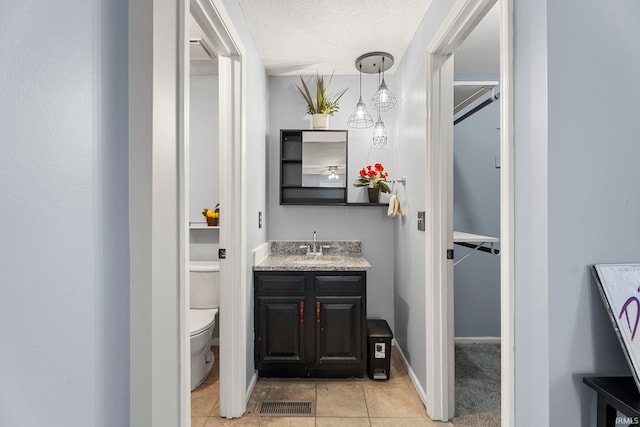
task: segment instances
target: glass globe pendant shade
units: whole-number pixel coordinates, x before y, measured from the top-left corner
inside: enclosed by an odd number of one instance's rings
[[[368,112],[365,104],[360,97],[358,102],[353,113],[349,117],[347,121],[347,125],[348,127],[360,129],[373,127],[374,123],[372,116]]]
[[[383,78],[378,90],[374,95],[371,100],[371,104],[373,108],[377,110],[382,112],[390,110],[395,105],[397,100],[395,95],[389,90],[384,79]]]
[[[385,125],[379,114],[378,118],[375,124],[372,135],[372,142],[374,147],[385,146],[387,143],[387,138],[388,140],[387,131]]]

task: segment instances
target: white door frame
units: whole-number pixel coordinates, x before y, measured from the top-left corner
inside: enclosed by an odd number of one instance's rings
[[[220,359],[220,413],[227,417],[239,417],[245,412],[246,396],[246,252],[243,237],[246,230],[244,168],[244,137],[246,80],[244,47],[222,0],[131,0],[129,4],[129,180],[130,250],[130,425],[147,427],[190,425],[190,360],[188,322],[188,216],[186,212],[188,189],[188,38],[187,19],[190,9],[200,11],[199,23],[212,32],[213,47],[220,56],[224,75],[220,84],[220,148],[221,156],[220,191],[221,215],[220,246],[226,248],[229,257],[221,262]]]
[[[245,212],[246,198],[244,174],[245,168],[245,116],[246,72],[245,49],[222,0],[191,0],[191,12],[205,34],[213,44],[212,48],[218,57],[219,80],[220,166],[219,170],[220,194],[220,248],[226,249],[227,259],[221,259],[220,280],[220,309],[219,314],[220,356],[218,361],[220,369],[220,416],[228,418],[242,417],[246,408],[247,380],[246,376],[247,356],[247,312],[246,243],[246,216]]]
[[[453,247],[453,53],[491,8],[497,0],[457,0],[427,48],[427,177],[426,260],[425,265],[427,282],[426,299],[427,391],[427,411],[432,419],[445,421],[453,418],[455,406],[455,385],[453,260],[447,259],[447,250]],[[513,126],[512,0],[500,0],[500,64],[501,110],[500,116],[501,184],[500,208],[501,216],[501,385],[501,402],[502,426],[512,426],[514,421],[514,258],[513,254],[514,224]]]
[[[185,361],[184,336],[187,329],[185,305],[185,253],[186,229],[181,199],[183,190],[178,177],[184,172],[178,169],[185,150],[183,134],[184,118],[179,93],[184,53],[183,42],[185,0],[130,0],[129,5],[129,217],[130,261],[130,425],[139,427],[174,426],[184,422],[183,405],[178,396],[185,380],[182,374]]]

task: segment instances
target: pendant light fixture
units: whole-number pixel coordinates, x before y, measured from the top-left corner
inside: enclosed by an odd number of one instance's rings
[[[328,169],[327,173],[329,181],[330,180],[335,180],[339,179],[338,171],[338,167],[336,166],[329,166]]]
[[[394,64],[394,59],[391,54],[384,52],[370,52],[360,56],[357,60],[355,64],[360,73],[360,96],[361,94],[361,77],[363,72],[369,74],[378,74],[378,90],[371,100],[373,108],[378,109],[378,117],[374,125],[372,118],[369,126],[361,126],[361,128],[374,126],[372,137],[372,144],[377,147],[386,145],[388,140],[388,133],[385,125],[381,117],[380,112],[387,111],[395,105],[396,101],[395,95],[389,91],[384,79],[384,71],[388,70]],[[358,111],[366,111],[361,95],[359,101],[354,112],[347,122],[347,126],[354,127],[350,123]],[[380,75],[382,72],[382,80],[380,83]],[[358,110],[360,108],[365,110]]]
[[[384,123],[381,118],[381,117],[379,112],[378,118],[375,124],[372,135],[372,142],[373,146],[378,147],[387,145],[388,136],[386,128]]]
[[[356,62],[356,66],[357,66],[359,70],[360,82],[360,96],[353,113],[350,116],[347,121],[347,126],[353,128],[359,129],[372,127],[374,124],[372,116],[368,112],[365,104],[362,99],[362,72],[361,65]]]
[[[382,112],[390,110],[395,105],[397,100],[395,96],[388,88],[385,81],[384,76],[384,71],[388,68],[385,68],[385,56],[382,56],[382,64],[381,68],[382,74],[382,81],[379,86],[378,91],[374,95],[371,100],[372,107],[378,111],[382,111]]]

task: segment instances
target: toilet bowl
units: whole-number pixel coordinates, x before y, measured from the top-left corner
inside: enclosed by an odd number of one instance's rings
[[[191,391],[203,383],[215,363],[214,356],[210,349],[212,335],[218,313],[219,297],[219,261],[191,261],[190,266],[190,305],[189,316],[191,363]]]

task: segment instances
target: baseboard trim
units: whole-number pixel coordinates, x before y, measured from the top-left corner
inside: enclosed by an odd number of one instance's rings
[[[254,373],[248,386],[247,389],[245,397],[245,408],[246,408],[256,384],[258,379],[258,372],[254,370]]]
[[[454,340],[455,344],[501,344],[501,337],[455,337]]]
[[[393,338],[392,343],[399,355],[402,363],[405,368],[410,379],[415,389],[423,404],[426,409],[426,394],[419,381],[415,373],[411,367],[402,350],[397,341]]]

